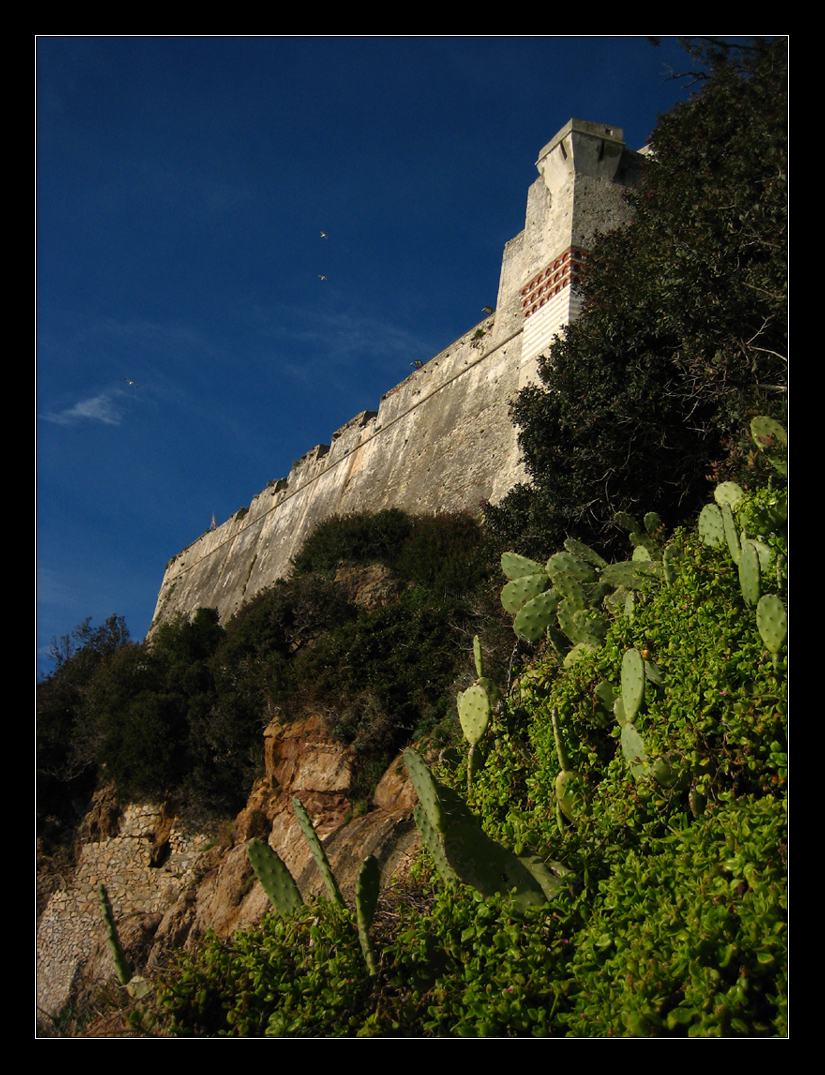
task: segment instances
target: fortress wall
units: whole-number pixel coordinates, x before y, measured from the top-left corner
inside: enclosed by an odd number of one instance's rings
[[[562,327],[577,315],[581,301],[574,289],[581,251],[586,251],[598,232],[628,219],[621,191],[638,179],[638,155],[624,148],[621,129],[571,120],[539,154],[539,177],[528,190],[525,230],[505,245],[496,311],[382,397],[377,411],[365,411],[297,461],[289,475],[256,495],[244,517],[236,516],[196,540],[167,565],[152,627],[179,613],[190,615],[197,607],[217,607],[223,623],[250,597],[289,573],[290,562],[314,527],[331,515],[396,507],[414,513],[466,510],[476,514],[485,502],[497,502],[525,476],[509,411],[510,400],[520,387],[536,379],[536,361]]]

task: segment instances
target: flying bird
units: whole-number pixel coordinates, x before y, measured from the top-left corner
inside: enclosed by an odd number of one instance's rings
[[[488,305],[482,308],[482,312],[486,314],[485,315],[489,316],[490,315],[494,312],[493,308]]]
[[[328,236],[324,231],[320,231],[320,237],[323,239],[328,240]]]
[[[321,274],[317,274],[319,279],[323,281],[327,281],[330,279],[325,275]]]
[[[125,381],[131,386],[138,387],[137,383],[133,381],[128,378],[124,378]]]

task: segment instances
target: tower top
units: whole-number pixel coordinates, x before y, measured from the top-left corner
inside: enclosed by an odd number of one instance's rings
[[[537,165],[561,142],[570,134],[574,132],[618,144],[624,147],[624,133],[623,128],[615,126],[602,124],[571,118],[549,143],[545,145],[539,153]]]

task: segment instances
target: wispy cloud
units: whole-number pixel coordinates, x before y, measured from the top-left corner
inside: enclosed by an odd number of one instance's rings
[[[343,370],[358,369],[362,374],[366,364],[381,369],[391,368],[394,362],[403,372],[410,357],[426,359],[437,353],[437,348],[419,333],[412,333],[399,323],[355,311],[319,314],[299,307],[278,306],[272,313],[259,311],[258,332],[263,340],[279,343],[278,372],[300,378],[317,379],[318,362],[324,362],[326,371],[333,367]],[[307,365],[307,351],[312,351],[312,365]]]
[[[41,416],[46,420],[61,425],[71,425],[83,420],[97,421],[109,425],[119,425],[123,416],[113,405],[111,394],[103,393],[95,397],[80,401],[72,407],[59,413],[47,413]]]

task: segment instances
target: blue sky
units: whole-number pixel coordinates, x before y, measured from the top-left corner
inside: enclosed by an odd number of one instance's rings
[[[381,395],[482,318],[482,306],[495,304],[503,245],[523,228],[526,197],[538,152],[571,117],[623,126],[628,146],[641,148],[661,114],[688,94],[683,84],[667,79],[668,69],[687,70],[690,60],[672,37],[653,47],[645,37],[40,37],[37,42],[37,288],[38,668],[48,668],[47,645],[85,619],[124,615],[135,639],[148,630],[166,561],[206,530],[214,513],[219,525],[306,452],[363,409],[376,409]]]

